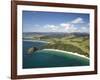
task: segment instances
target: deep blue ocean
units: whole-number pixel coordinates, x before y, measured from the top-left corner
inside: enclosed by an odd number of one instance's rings
[[[89,64],[89,59],[75,55],[69,54],[66,53],[66,54],[62,52],[48,50],[40,49],[48,43],[44,42],[39,41],[41,42],[37,41],[23,41],[23,59],[22,57],[23,61],[23,66],[24,70],[26,68],[39,68],[54,67],[66,67],[64,66],[68,67],[71,66],[69,67],[74,66],[88,66]],[[38,50],[32,53],[33,54],[28,54],[28,49],[32,47],[33,47],[33,46],[38,48],[39,49],[41,50]]]

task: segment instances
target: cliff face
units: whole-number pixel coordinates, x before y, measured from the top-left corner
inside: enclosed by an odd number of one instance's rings
[[[28,49],[28,53],[30,53],[34,52],[38,50],[36,47],[32,47]]]

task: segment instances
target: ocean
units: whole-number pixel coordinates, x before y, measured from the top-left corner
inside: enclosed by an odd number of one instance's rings
[[[23,43],[23,59],[22,57],[23,61],[23,67],[24,69],[29,68],[41,68],[56,67],[66,67],[81,66],[89,66],[89,58],[85,57],[81,55],[75,55],[75,53],[65,51],[50,49],[41,49],[49,42],[39,41],[34,41],[28,40],[24,40]],[[33,47],[33,46],[39,49],[40,50],[38,50],[34,52],[31,53],[33,54],[28,54],[28,49],[32,47]]]

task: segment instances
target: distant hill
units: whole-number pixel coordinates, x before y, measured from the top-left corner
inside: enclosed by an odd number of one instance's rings
[[[58,37],[63,36],[61,37],[67,36],[71,36],[72,35],[76,37],[81,37],[82,35],[82,37],[86,36],[89,37],[89,33],[85,33],[77,32],[72,33],[60,32],[24,32],[23,35],[23,37],[30,37],[34,35],[41,36],[42,35],[51,37],[50,36],[54,37],[52,36],[56,37],[54,36],[60,36]]]

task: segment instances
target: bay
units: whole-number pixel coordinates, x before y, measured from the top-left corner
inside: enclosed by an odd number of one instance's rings
[[[88,66],[89,64],[89,59],[86,57],[84,57],[80,55],[76,55],[73,53],[65,52],[60,50],[46,49],[40,49],[44,47],[42,46],[44,46],[49,42],[41,41],[35,41],[29,40],[31,41],[27,40],[24,40],[23,43],[23,68],[40,68],[55,67],[66,67],[81,66]],[[28,49],[32,47],[33,47],[33,46],[38,48],[39,50],[36,51],[31,54],[28,54]]]

